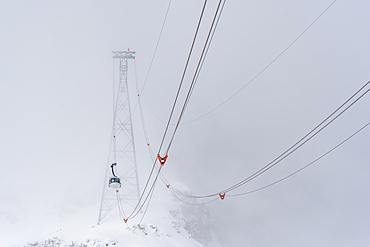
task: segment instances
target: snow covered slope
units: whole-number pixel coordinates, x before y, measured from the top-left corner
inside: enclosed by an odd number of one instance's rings
[[[179,201],[166,189],[159,189],[155,194],[146,214],[141,223],[142,214],[138,215],[136,219],[129,220],[126,225],[118,216],[118,210],[112,211],[100,225],[96,225],[99,206],[99,202],[81,207],[70,205],[64,205],[54,212],[24,215],[12,223],[4,212],[0,220],[0,246],[21,247],[48,247],[55,246],[62,247],[66,246],[91,247],[113,246],[118,247],[124,246],[137,247],[145,246],[198,247],[206,246],[221,247],[218,230],[208,208],[204,205],[189,205]]]

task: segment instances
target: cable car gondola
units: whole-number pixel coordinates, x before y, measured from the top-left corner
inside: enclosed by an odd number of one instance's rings
[[[113,167],[117,165],[118,164],[114,163],[111,165],[113,177],[112,176],[109,180],[109,187],[112,188],[117,189],[121,187],[121,185],[120,178],[115,175],[114,172]]]

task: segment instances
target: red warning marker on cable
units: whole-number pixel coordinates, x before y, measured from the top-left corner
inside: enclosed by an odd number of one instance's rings
[[[170,186],[170,184],[167,185],[166,183],[166,187],[169,188]]]
[[[225,197],[225,193],[221,194],[219,194],[219,195],[222,201]]]
[[[164,158],[160,157],[159,153],[158,155],[158,159],[162,167],[164,165],[168,157],[168,154],[166,154],[166,156]]]
[[[123,219],[125,223],[127,223],[128,219]]]

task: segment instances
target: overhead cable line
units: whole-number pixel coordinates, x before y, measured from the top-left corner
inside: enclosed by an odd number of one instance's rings
[[[351,107],[359,100],[365,95],[369,92],[370,88],[363,93],[359,96],[350,104],[340,112],[338,114],[337,112],[346,105],[360,92],[370,83],[370,81],[366,83],[356,92],[347,100],[332,113],[314,128],[310,131],[303,137],[284,152],[272,161],[251,175],[241,181],[226,189],[221,191],[223,193],[229,192],[245,184],[255,178],[259,176],[279,163],[298,149],[310,140],[330,124]],[[220,194],[220,192],[202,196],[197,196],[189,195],[180,191],[173,189],[174,192],[180,195],[185,197],[198,198],[206,198],[216,196]],[[328,120],[332,117],[332,118],[329,122]]]
[[[335,120],[352,106],[360,99],[366,94],[369,92],[370,88],[369,88],[349,105],[339,113],[323,126],[309,137],[308,136],[309,135],[315,130],[318,128],[333,115],[334,114],[332,114],[322,122],[299,141],[286,151],[272,162],[271,162],[259,171],[252,175],[235,185],[225,190],[225,192],[228,192],[241,186],[265,172],[283,160],[302,146],[310,140],[324,129]],[[338,108],[338,110],[344,106],[351,99],[358,93],[367,85],[370,83],[370,81],[369,81],[348,100]],[[308,138],[304,141],[303,141],[307,136]],[[303,142],[299,144],[298,143],[302,141]],[[336,109],[336,111],[334,113],[338,111]]]
[[[212,112],[225,103],[237,94],[249,84],[253,81],[269,67],[281,56],[307,31],[334,3],[337,0],[335,0],[305,29],[302,33],[285,48],[275,59],[271,62],[258,74],[242,88],[220,105],[211,111],[200,117],[191,121],[184,123],[189,123],[199,119]],[[225,0],[224,2],[217,20],[216,25],[217,26],[219,19],[225,3]],[[171,187],[171,192],[174,193],[174,191],[181,192],[177,190],[172,186]],[[165,185],[169,184],[167,180],[164,178],[162,178],[162,181],[165,180]],[[214,33],[215,29],[214,29],[212,34],[211,39],[212,40]],[[204,60],[203,58],[200,69],[202,67]],[[197,80],[199,73],[196,74],[196,79],[194,80]],[[208,45],[206,53],[207,54],[209,47]],[[190,89],[192,90],[195,88],[193,87]],[[186,106],[188,102],[189,101],[186,101]],[[181,115],[180,119],[183,116]],[[162,173],[161,176],[163,176]]]
[[[226,0],[224,0],[224,1],[221,8],[220,13],[217,18],[216,25],[215,23],[215,28],[213,29],[212,34],[210,40],[210,42],[208,43],[204,57],[204,58],[201,63],[199,71],[202,69],[205,59],[208,53],[208,50],[213,39],[215,31],[218,25],[220,17],[222,13]],[[165,123],[165,121],[161,119],[161,118],[157,116],[150,106],[150,105],[145,97],[144,98],[146,102],[148,107],[155,117],[160,121]],[[195,80],[196,82],[199,76],[199,73],[198,72]],[[185,122],[184,124],[192,122],[196,120],[198,119],[196,119],[189,122]]]
[[[139,199],[133,210],[130,215],[125,218],[126,221],[133,218],[133,214],[134,215],[136,216],[139,211],[142,209],[143,205],[140,206],[142,200],[145,194],[145,192],[149,184],[151,178],[153,174],[156,162],[156,160],[154,160],[154,163],[151,170],[142,193],[141,194]],[[144,135],[146,139],[147,141],[148,139],[148,137],[146,129],[145,120],[142,114],[141,103],[140,98],[139,96],[138,102],[140,110],[140,116],[143,128]],[[134,59],[134,65],[135,75],[136,87],[138,93],[139,91],[138,78],[137,71],[136,62]],[[150,195],[151,194],[151,190],[150,190],[147,195],[146,199],[144,200],[144,204]],[[136,210],[137,212],[135,215]]]
[[[171,140],[167,148],[165,153],[168,154],[170,147],[172,143],[180,122],[187,106],[189,101],[201,69],[208,51],[216,29],[218,23],[223,9],[226,1],[224,0],[221,8],[222,0],[220,0],[214,15],[206,40],[195,71],[193,77],[190,87],[181,112],[177,122],[176,127],[172,135]],[[183,82],[185,73],[186,71],[190,56],[190,53],[185,67],[180,85]],[[162,182],[167,185],[169,184],[165,177],[161,174],[160,174]],[[205,203],[201,203],[193,204],[191,205],[200,205],[209,203],[213,201],[213,200]],[[173,105],[170,117],[172,116],[173,110],[177,100],[176,96],[174,107]],[[177,97],[179,95],[180,86],[177,93]],[[168,129],[169,122],[168,121],[167,128]],[[173,193],[172,188],[171,191]],[[174,194],[176,197],[178,196]],[[151,151],[148,152],[152,153]],[[192,46],[193,47],[194,43]],[[163,143],[163,138],[162,143]]]
[[[150,143],[146,127],[145,120],[143,114],[141,102],[141,99],[139,95],[139,88],[138,77],[137,73],[136,60],[134,60],[135,79],[136,83],[136,88],[138,96],[139,96],[138,101],[140,117],[144,134],[145,140],[148,147],[149,149]],[[150,148],[150,155],[152,158],[152,153]]]
[[[219,2],[212,21],[205,43],[203,47],[202,52],[200,57],[195,71],[192,80],[189,90],[184,103],[179,117],[175,128],[172,135],[171,139],[167,148],[166,153],[168,153],[171,145],[172,145],[173,140],[185,111],[197,81],[198,76],[201,70],[204,60],[206,56],[213,37],[213,35],[217,26],[215,23],[217,24],[222,12],[223,6],[224,8],[225,0],[223,3],[220,13],[219,12],[222,1],[222,0],[219,1]]]
[[[230,100],[238,94],[245,88],[254,81],[272,65],[277,60],[297,41],[327,12],[337,0],[334,0],[314,21],[304,30],[281,52],[266,66],[256,75],[237,91],[220,104],[211,110],[204,114],[192,120],[183,123],[183,124],[187,124],[198,120],[208,115],[219,108]]]
[[[172,117],[174,108],[175,108],[177,100],[183,81],[187,68],[193,49],[198,32],[203,16],[207,1],[208,0],[205,0],[203,6],[201,13],[196,30],[191,47],[183,74],[175,100],[172,109],[162,140],[161,144],[158,151],[158,155],[160,153],[163,143],[167,133],[168,127]],[[144,201],[140,207],[139,206],[143,198],[150,181],[153,174],[154,169],[156,165],[157,159],[155,159],[149,176],[143,191],[134,209],[130,215],[129,214],[128,218],[132,218],[136,216],[140,211],[150,196],[153,191],[155,184],[160,173],[162,167],[159,168],[157,174],[151,187]]]
[[[245,88],[251,84],[254,81],[262,74],[272,65],[292,46],[322,17],[334,4],[337,0],[334,0],[324,11],[320,13],[320,15],[303,30],[286,48],[281,52],[256,75],[243,86],[220,104],[215,107],[204,114],[192,120],[185,122],[181,123],[183,124],[187,124],[198,120],[208,115],[216,110],[225,104],[234,97],[238,94]],[[150,107],[148,103],[148,106],[157,119],[158,119],[163,122],[165,122],[165,121],[158,117]]]
[[[167,157],[170,147],[173,141],[174,137],[187,105],[189,101],[195,85],[198,76],[205,57],[207,52],[210,45],[210,41],[211,41],[210,37],[214,37],[213,36],[215,29],[215,22],[219,20],[221,13],[219,14],[220,7],[223,0],[220,0],[214,15],[205,43],[196,68],[190,87],[181,112],[175,129],[172,135],[171,140],[165,152]],[[175,100],[170,116],[170,120],[171,119],[177,100],[181,87],[187,68],[190,58],[191,53],[190,51],[188,58],[183,74],[177,94]],[[166,135],[170,121],[169,119],[165,133]],[[194,36],[193,43],[191,49],[192,50],[194,45],[195,39]],[[200,24],[200,20],[196,32],[197,34]],[[203,14],[206,2],[205,2],[202,13]],[[225,2],[225,0],[221,8],[223,9]],[[162,142],[160,148],[162,146],[164,139],[163,137]],[[161,167],[157,175],[158,178],[160,171]],[[162,176],[162,181],[166,179]]]
[[[192,93],[198,76],[205,57],[209,47],[214,34],[215,28],[216,27],[215,23],[218,23],[222,10],[219,12],[222,0],[220,0],[214,15],[205,43],[194,74],[191,85],[190,87],[180,115],[175,129],[172,135],[172,137],[166,151],[166,157],[173,140],[178,127],[183,115]],[[171,120],[177,101],[181,88],[187,69],[190,59],[197,35],[205,8],[206,4],[205,0],[203,7],[194,38],[183,73],[178,90],[176,96],[167,125],[159,150],[158,154],[159,154],[163,144],[165,136],[166,136],[169,124]],[[160,167],[156,176],[155,181],[152,186],[154,191],[155,184],[160,173],[161,167]],[[164,183],[166,180],[163,175],[161,178]],[[223,10],[225,2],[224,0],[222,7]],[[144,202],[144,204],[147,198],[148,200],[149,194],[148,195]],[[149,202],[150,200],[152,195],[150,195]],[[141,105],[139,102],[139,108]],[[130,217],[137,216],[134,215]]]
[[[279,156],[256,172],[245,179],[234,185],[222,191],[222,193],[231,191],[241,186],[260,175],[279,163],[303,145],[329,125],[332,122],[348,109],[368,92],[370,89],[366,91],[353,102],[348,106],[341,112],[336,115],[336,116],[320,129],[315,133],[313,134],[303,142],[302,141],[329,119],[335,113],[345,105],[351,99],[358,93],[366,86],[370,83],[369,81],[359,90],[353,95],[343,104],[338,108],[323,121],[317,126],[297,142],[293,145],[287,150]],[[211,195],[201,196],[195,196],[195,198],[204,198],[209,197],[216,196],[220,193],[209,194]],[[186,194],[182,194],[182,196],[187,196]]]
[[[138,101],[140,116],[141,121],[146,142],[147,147],[149,151],[149,155],[152,160],[152,161],[155,165],[156,159],[153,159],[153,153],[151,148],[150,143],[149,137],[147,133],[144,115],[143,112],[141,103],[141,99],[139,97]],[[149,203],[153,194],[156,182],[156,180],[153,183],[152,187],[148,193],[148,195],[144,202],[143,202],[141,207],[138,209],[136,214],[134,214],[130,215],[130,219],[136,216],[138,212],[140,212],[149,196],[149,200],[147,204],[142,217],[139,223],[139,225],[142,221],[148,209],[149,205]],[[134,66],[135,70],[136,87],[138,94],[139,92],[139,84],[138,80],[136,62],[135,62]],[[149,182],[155,166],[153,166],[150,175],[146,184],[146,186],[147,186]],[[160,172],[158,169],[156,179],[157,179],[158,178],[158,174],[160,174]]]
[[[144,218],[149,207],[150,202],[154,193],[155,186],[156,186],[157,181],[156,179],[155,181],[153,184],[153,189],[150,195],[149,200],[145,209],[142,216],[140,221],[139,224],[141,224],[141,223]],[[159,175],[160,173],[160,171],[158,171],[158,173]],[[158,176],[157,174],[157,178],[156,178],[157,180]]]
[[[257,189],[242,193],[234,194],[228,194],[229,197],[241,196],[257,192],[272,186],[285,180],[288,178],[289,178],[308,167],[320,160],[327,155],[336,149],[349,140],[360,132],[364,129],[370,125],[370,122],[368,122],[368,123],[354,133],[350,136],[322,155],[311,162],[292,173],[276,181],[265,186],[261,187]]]
[[[151,147],[152,147],[147,131],[146,126],[144,115],[141,102],[141,98],[139,98],[138,101],[140,117],[143,129],[145,139],[147,148],[149,153],[149,155],[153,163],[156,161],[154,154]],[[140,87],[137,74],[137,68],[135,60],[133,61],[135,62],[134,64],[136,84],[136,88],[138,95],[139,93]],[[163,183],[168,184],[168,183],[162,173],[160,173],[160,177]]]
[[[160,167],[154,180],[145,199],[141,205],[138,210],[132,212],[128,217],[128,219],[131,219],[137,216],[144,206],[148,199],[148,198],[152,198],[151,197],[151,195],[154,191],[155,186],[158,178],[161,171],[162,167]],[[148,203],[149,205],[150,200],[151,199],[149,199]]]
[[[157,52],[158,48],[162,35],[167,18],[170,8],[172,0],[169,0],[168,6],[166,11],[164,19],[162,25],[157,42],[154,50],[150,64],[144,81],[143,87],[142,87],[140,92],[138,92],[138,101],[143,93],[145,87],[147,83],[148,78],[151,71],[152,66]],[[133,112],[135,112],[137,106],[139,102],[138,102],[137,102],[134,108]]]
[[[222,0],[220,0],[218,5],[210,28],[200,57],[198,63],[196,70],[193,77],[192,82],[190,87],[179,118],[177,124],[176,128],[172,136],[171,141],[166,151],[166,156],[172,143],[173,139],[183,115],[192,93],[201,68],[203,64],[204,60],[209,48],[210,42],[212,39],[218,22],[223,8],[225,3],[224,0],[220,13],[218,15]],[[145,211],[146,212],[153,193],[156,182],[160,173],[162,167],[160,167],[155,178],[153,183],[144,201],[138,210],[137,208],[143,197],[145,191],[149,183],[151,177],[153,173],[156,162],[155,159],[154,164],[148,179],[141,197],[140,196],[139,202],[136,206],[132,213],[127,218],[132,218],[136,216],[143,207],[145,203],[149,198],[148,204]],[[194,45],[206,4],[206,0],[203,6],[202,12],[196,31],[186,64],[184,70],[183,74],[175,100],[169,119],[161,145],[158,153],[160,152],[163,142],[167,132],[169,123],[170,123],[177,100],[184,78]],[[145,123],[142,112],[141,105],[141,100],[138,101],[143,127],[144,133],[148,146],[149,146],[148,137],[146,130]],[[164,176],[161,176],[162,181],[166,182]],[[152,154],[150,146],[148,151]],[[137,91],[138,89],[138,81],[137,84]],[[137,79],[137,73],[136,75],[136,81]],[[143,216],[144,218],[145,212]]]
[[[167,18],[171,4],[172,0],[170,0],[168,5],[164,19],[160,32],[159,37],[157,41],[156,45],[151,61],[148,71],[145,78],[143,86],[141,90],[140,94],[142,94],[146,85],[153,63],[154,59],[158,49],[159,44],[163,31]]]
[[[217,200],[219,199],[217,198],[216,198],[206,202],[199,202],[193,203],[185,201],[182,199],[175,193],[171,191],[172,193],[177,199],[185,204],[194,206],[205,205],[209,204]],[[194,197],[193,199],[195,199]]]
[[[180,82],[176,95],[169,118],[167,124],[159,149],[159,152],[161,149],[168,130],[172,117],[178,98],[180,92],[185,76],[192,53],[194,46],[198,33],[199,29],[203,16],[204,12],[207,2],[207,0],[205,0],[203,6],[200,18],[199,19],[195,34],[192,43],[191,48],[190,48],[188,56],[184,69]]]

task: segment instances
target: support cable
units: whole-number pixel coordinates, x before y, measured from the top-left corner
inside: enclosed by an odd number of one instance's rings
[[[140,221],[139,224],[141,224],[141,223],[144,218],[149,207],[149,205],[151,201],[152,197],[154,193],[155,185],[156,187],[157,180],[156,180],[153,185],[153,189],[151,193],[150,194],[149,200],[145,209],[142,216]],[[159,172],[158,174],[160,174]]]
[[[272,186],[285,180],[288,178],[289,178],[308,167],[315,163],[333,151],[349,140],[360,132],[364,129],[370,125],[370,122],[368,122],[368,123],[354,133],[350,136],[322,155],[311,162],[292,173],[276,181],[265,186],[261,187],[257,189],[242,193],[234,194],[229,194],[228,196],[230,197],[241,196],[257,192]]]
[[[207,37],[207,40],[200,59],[190,87],[188,93],[187,97],[177,123],[170,142],[168,147],[166,153],[167,154],[172,143],[173,139],[188,103],[193,90],[195,85],[194,83],[197,79],[199,75],[198,70],[202,67],[204,60],[202,59],[206,46],[208,51],[209,46],[207,44],[210,32]],[[308,139],[287,155],[268,168],[263,170],[259,173],[255,173],[249,180],[242,182],[239,186],[239,183],[229,188],[222,193],[227,192],[241,186],[252,179],[260,175],[278,163],[312,138],[327,126],[338,117],[364,95],[369,91],[367,91],[354,102],[339,114],[327,124]],[[243,89],[254,80],[268,68],[273,63],[288,49],[322,16],[334,3],[337,0],[335,0],[309,27],[302,33],[281,53],[267,66],[255,77],[248,83],[228,99],[216,108],[211,111],[213,111],[225,103],[233,97]],[[182,78],[178,92],[176,96],[175,102],[172,109],[169,121],[168,121],[164,137],[166,134],[172,115],[183,79]],[[314,131],[317,127],[314,129],[299,141],[298,143]],[[333,115],[336,111],[331,114],[328,118],[323,121],[324,122]],[[284,153],[273,161],[273,162],[283,155]],[[204,116],[209,114],[210,112],[200,117],[201,118]],[[164,138],[162,139],[161,148],[163,143]],[[188,63],[190,55],[189,55],[187,63]],[[157,179],[159,174],[158,172],[156,179]],[[214,23],[214,18],[212,25],[212,27]],[[212,37],[213,37],[214,32],[213,30]],[[185,74],[185,68],[183,78]],[[171,187],[171,193],[173,190]],[[289,151],[288,149],[285,153]],[[225,1],[222,7],[223,8]],[[196,119],[191,121],[198,120]],[[350,100],[349,99],[346,103]]]
[[[363,94],[359,96],[350,104],[343,110],[335,116],[333,115],[336,113],[342,108],[351,100],[370,83],[370,81],[363,86],[339,107],[319,124],[307,134],[297,142],[276,158],[253,174],[243,180],[232,186],[222,191],[222,193],[229,192],[243,185],[253,179],[259,176],[283,160],[302,146],[324,129],[335,120],[352,106],[360,99],[366,94],[368,93],[370,89],[367,89]],[[174,192],[180,195],[185,197],[198,198],[204,198],[216,196],[220,193],[216,193],[203,196],[190,196],[180,191],[174,189]],[[330,121],[320,128],[327,120],[332,117],[334,117]],[[312,133],[316,130],[317,130],[315,133]],[[311,133],[312,135],[308,137]]]
[[[194,88],[196,84],[198,76],[204,60],[208,51],[207,47],[209,47],[211,41],[210,36],[211,38],[212,31],[214,31],[214,27],[216,28],[215,24],[217,17],[217,16],[220,17],[220,15],[218,15],[221,4],[222,0],[219,1],[219,2],[215,13],[205,42],[203,47],[202,52],[200,57],[195,71],[193,77],[191,84],[182,109],[175,128],[168,146],[166,150],[167,155],[171,146],[175,135],[179,126],[180,122],[182,118],[191,96]],[[224,4],[222,7],[223,8]]]
[[[334,4],[337,0],[334,0],[321,14],[302,31],[292,42],[269,63],[256,75],[243,86],[233,94],[220,104],[207,112],[204,114],[192,120],[185,122],[181,123],[183,124],[187,124],[198,120],[208,115],[216,110],[225,104],[253,82],[262,74],[272,65],[287,51],[317,22]],[[153,113],[160,121],[165,122],[165,121],[161,119],[151,110]]]
[[[186,108],[188,104],[198,78],[203,65],[211,43],[221,15],[226,1],[219,0],[219,2],[211,25],[200,57],[191,83],[190,87],[181,112],[174,131],[170,142],[166,151],[166,155],[167,154],[172,143],[180,122],[182,118]],[[204,205],[215,201],[216,199],[203,203],[192,203],[186,202],[182,200],[174,193],[175,188],[174,190],[171,186],[170,190],[173,195],[182,202],[186,204],[193,205]],[[162,173],[162,180],[167,186],[169,183],[165,178]],[[222,7],[221,5],[222,2]]]
[[[140,117],[142,125],[146,143],[148,149],[149,155],[153,163],[154,163],[156,159],[154,158],[155,156],[152,150],[150,143],[151,143],[147,132],[145,120],[143,111],[142,109],[141,98],[139,98],[138,101]],[[140,91],[140,87],[138,79],[137,72],[136,61],[134,60],[135,61],[134,65],[135,70],[136,88],[138,95]],[[168,184],[163,174],[161,173],[160,172],[160,177],[163,183]]]
[[[149,138],[147,132],[145,121],[143,114],[141,102],[141,99],[139,93],[139,87],[137,71],[136,62],[134,59],[135,80],[136,82],[136,88],[138,96],[138,100],[137,104],[139,105],[139,109],[140,117],[143,129],[144,135],[146,142],[146,143],[149,149],[149,143],[150,145]],[[151,157],[153,157],[151,152],[150,153]],[[150,150],[151,151],[151,148]]]
[[[160,153],[162,146],[168,130],[169,124],[170,123],[177,100],[183,81],[188,65],[193,49],[195,42],[203,16],[207,1],[208,0],[205,0],[203,6],[201,13],[196,30],[191,47],[183,74],[174,103],[172,109],[166,128],[163,137],[161,144],[159,148],[158,154]],[[139,206],[144,195],[146,189],[149,184],[152,175],[157,161],[157,159],[155,159],[153,166],[148,179],[147,180],[146,184],[138,202],[133,211],[128,217],[128,218],[132,218],[136,216],[139,212],[143,206],[143,204],[138,211],[137,210]],[[155,183],[153,183],[150,190],[147,195],[143,203],[144,204],[147,200],[150,195],[150,193],[153,188]],[[158,177],[162,167],[160,167],[156,176],[155,181],[156,181]],[[137,211],[135,214],[136,209]]]
[[[155,47],[151,61],[149,67],[148,71],[145,78],[143,86],[141,89],[140,94],[138,91],[138,101],[143,93],[145,87],[154,61],[158,48],[162,35],[167,18],[170,8],[172,1],[173,0],[170,0],[168,4],[168,6],[165,15],[162,25],[157,42]],[[134,108],[133,113],[135,112],[136,108],[139,103],[140,102],[137,102]]]
[[[206,205],[211,203],[217,200],[219,199],[217,198],[216,198],[206,202],[194,203],[187,202],[180,198],[177,194],[172,191],[171,191],[172,193],[177,199],[185,204],[195,206],[202,205]]]
[[[128,217],[128,219],[131,219],[137,216],[144,206],[149,197],[151,198],[151,195],[154,191],[155,186],[161,170],[162,168],[162,166],[161,166],[158,171],[156,176],[148,193],[148,194],[142,204],[139,209],[135,211],[135,209]],[[137,205],[139,205],[138,203]],[[149,205],[149,202],[148,203]]]
[[[364,94],[360,96],[351,104],[341,112],[325,125],[315,133],[302,143],[296,147],[291,151],[287,153],[290,149],[291,150],[298,142],[273,161],[268,164],[250,176],[236,184],[222,191],[222,193],[230,192],[231,191],[245,184],[255,178],[259,176],[274,166],[279,163],[295,151],[306,143],[325,128],[343,113],[355,103],[370,90],[369,88]],[[191,197],[196,198],[205,198],[215,196],[216,196],[220,193],[215,193],[210,195],[202,196],[191,196]],[[190,197],[187,194],[181,193],[182,196]],[[283,156],[286,152],[287,154]],[[181,194],[177,192],[176,190],[177,194]]]
[[[254,81],[272,65],[277,60],[299,39],[328,11],[337,0],[334,0],[314,21],[301,33],[300,33],[296,39],[295,39],[280,53],[266,66],[255,76],[237,91],[224,101],[220,104],[211,110],[204,114],[194,119],[184,123],[183,124],[191,123],[204,117],[216,110],[226,103],[238,94],[245,88]]]
[[[142,86],[141,92],[139,92],[138,81],[137,71],[136,64],[136,60],[134,60],[135,72],[136,84],[138,97],[138,101],[135,106],[133,112],[135,111],[138,104],[139,104],[140,110],[140,115],[142,123],[144,134],[146,140],[151,153],[151,149],[149,146],[149,140],[147,132],[144,118],[142,114],[141,105],[141,95],[143,92],[149,76],[158,48],[161,38],[163,31],[167,18],[172,0],[170,0],[167,9],[162,25],[158,39],[156,45],[151,61],[144,83],[143,88]],[[156,160],[153,160],[153,166],[146,184],[144,188],[143,192],[133,212],[135,211],[140,204],[141,201],[147,187],[149,183],[151,177],[153,173],[156,162]]]
[[[177,124],[176,129],[172,136],[171,141],[168,147],[166,152],[166,156],[171,145],[175,134],[186,107],[190,98],[190,96],[194,88],[195,83],[202,64],[203,64],[205,52],[208,51],[210,37],[212,33],[212,39],[214,33],[214,29],[213,29],[216,19],[222,0],[220,0],[214,17],[207,38],[200,58],[193,78],[191,86],[189,89],[187,97]],[[200,25],[207,1],[205,1],[203,7],[201,15],[196,31],[190,51],[188,57],[184,70],[180,83],[175,99],[171,112],[166,128],[158,153],[160,153],[165,137],[167,133],[168,129],[177,101],[179,94],[186,72],[190,59]],[[154,182],[147,196],[139,210],[135,213],[133,212],[129,217],[135,217],[144,205],[147,199],[149,198],[149,203],[152,197],[152,193],[153,193],[156,182],[160,173],[162,167],[160,167]],[[220,17],[218,15],[217,24]],[[162,175],[162,181],[165,180]],[[148,180],[149,183],[151,175]],[[155,161],[153,166],[155,166]],[[140,200],[143,198],[141,196]],[[141,103],[138,104],[141,106]],[[223,9],[224,3],[222,7]],[[143,120],[144,126],[145,124]],[[147,139],[147,134],[146,137]]]
[[[273,164],[265,166],[264,168],[247,178],[235,185],[225,190],[225,192],[228,192],[237,188],[241,186],[255,178],[259,176],[274,166],[279,163],[287,157],[306,143],[319,133],[346,111],[352,106],[367,93],[368,93],[370,89],[366,91],[353,102],[338,114],[335,117],[322,127],[306,140],[293,149],[288,153],[282,157]]]
[[[192,43],[184,69],[180,82],[178,89],[169,118],[165,130],[159,149],[159,154],[163,144],[164,140],[166,136],[172,117],[177,101],[179,95],[184,79],[188,66],[193,49],[198,33],[199,29],[203,16],[204,12],[207,2],[207,0],[205,0],[203,6],[202,10],[198,23],[194,37]]]
[[[125,214],[121,203],[121,199],[119,195],[119,193],[117,193],[117,201],[119,212],[119,216],[121,221],[126,224],[127,228],[130,230],[132,230],[129,226],[127,222],[127,218]]]
[[[197,67],[196,71],[193,78],[192,83],[190,88],[180,116],[177,124],[176,129],[172,137],[166,153],[167,154],[170,146],[172,142],[179,123],[190,98],[190,96],[194,88],[195,82],[198,77],[199,69],[203,64],[205,52],[206,51],[208,52],[209,45],[208,41],[212,32],[212,39],[214,32],[213,28],[217,15],[218,11],[220,7],[222,0],[220,0],[209,32],[200,58]],[[159,149],[159,153],[163,144],[173,113],[178,97],[184,78],[187,68],[191,55],[202,18],[207,1],[205,1],[203,7],[202,12],[193,41],[186,64],[177,94],[175,100],[164,135],[162,142]],[[151,176],[153,172],[153,168],[155,167],[155,161],[151,172],[146,185],[138,203],[134,210],[127,218],[132,218],[136,216],[142,208],[149,197],[149,201],[150,201],[152,197],[156,183],[162,167],[159,168],[157,175],[148,194],[139,210],[134,213],[142,198],[144,194]],[[146,129],[147,128],[143,127],[146,140],[148,140],[147,131],[146,133]],[[145,127],[145,121],[142,115],[142,110],[141,113],[141,117],[143,125]],[[149,204],[149,202],[143,216],[144,217]],[[141,104],[138,100],[139,107],[141,108]],[[218,23],[219,18],[218,16],[217,23]]]
[[[206,56],[211,42],[213,38],[215,30],[217,26],[222,11],[225,4],[225,1],[223,2],[220,13],[218,15],[222,0],[220,0],[215,13],[212,23],[210,28],[200,57],[198,63],[196,70],[193,77],[191,85],[189,89],[188,94],[185,101],[179,118],[177,123],[176,128],[173,134],[169,145],[166,151],[166,154],[168,154],[169,149],[171,145],[178,127],[190,98],[191,95],[198,77]],[[162,181],[167,185],[168,183],[162,173],[161,175],[160,173]],[[209,203],[213,201],[215,200],[213,200],[206,203],[194,204],[191,205],[201,205]],[[182,83],[183,79],[184,79],[185,71],[184,71],[181,83]],[[173,111],[173,107],[171,114],[172,116]],[[179,89],[177,95],[178,97],[179,91]],[[189,58],[187,62],[188,63],[189,62]],[[175,103],[177,99],[177,97],[176,96],[176,98]],[[163,145],[163,141],[162,139],[162,143]],[[173,193],[172,189],[171,192]],[[174,195],[177,197],[175,194]],[[186,203],[188,202],[183,202]]]

